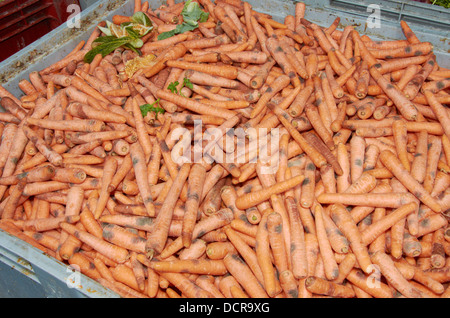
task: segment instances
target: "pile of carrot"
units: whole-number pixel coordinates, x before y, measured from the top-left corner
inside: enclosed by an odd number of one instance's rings
[[[121,48],[104,57],[98,54],[89,65],[82,60],[102,32],[97,29],[64,58],[20,81],[20,98],[0,87],[1,106],[0,181],[0,228],[73,267],[124,297],[308,298],[312,297],[383,298],[450,297],[450,231],[448,225],[450,202],[450,90],[450,70],[439,66],[431,44],[418,39],[406,22],[400,23],[405,39],[375,41],[348,26],[340,30],[339,16],[331,25],[321,26],[307,19],[305,4],[297,1],[294,11],[281,22],[254,10],[249,3],[239,0],[197,0],[209,17],[194,30],[158,40],[158,34],[174,29],[180,21],[184,3],[171,1],[152,10],[147,2],[135,1],[135,11],[147,13],[155,28],[144,40],[143,55],[154,54],[153,63],[128,76],[125,63],[137,57],[135,52]],[[280,132],[277,144],[270,156],[279,156],[275,170],[258,157],[258,149],[249,149],[234,161],[221,160],[228,154],[236,154],[237,137],[225,138],[230,128],[242,128],[249,146],[263,128],[274,141],[274,131]],[[187,137],[197,140],[211,128],[220,133],[211,145],[204,140],[202,160],[178,162],[173,155]],[[141,115],[140,106],[146,104],[160,105],[166,113]],[[202,131],[194,130],[194,120],[202,120]],[[128,17],[115,16],[113,22],[127,21]],[[186,135],[177,135],[177,128],[185,128]]]

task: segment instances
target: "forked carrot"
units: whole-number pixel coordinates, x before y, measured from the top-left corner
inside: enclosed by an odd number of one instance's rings
[[[364,272],[370,274],[371,272],[371,265],[372,263],[369,256],[368,251],[362,240],[361,235],[354,221],[349,213],[342,204],[333,204],[330,209],[331,217],[338,227],[347,238],[361,268]]]
[[[432,209],[437,212],[441,211],[441,207],[429,193],[424,189],[422,185],[417,182],[411,175],[402,165],[395,155],[391,151],[385,150],[380,153],[380,159],[385,166],[390,170],[399,181],[421,201]]]
[[[140,144],[136,143],[130,146],[130,151],[131,161],[137,180],[136,180],[146,209],[149,216],[155,216],[156,214],[151,193],[150,187],[147,176],[146,162],[145,155]]]
[[[198,164],[194,164],[191,169],[188,178],[188,182],[186,206],[186,210],[183,219],[183,229],[182,234],[183,244],[185,247],[189,247],[192,241],[192,235],[198,215],[197,211],[199,207],[200,203],[200,197],[203,190],[203,186],[206,176],[206,169],[202,165]]]
[[[271,210],[265,210],[260,222],[258,225],[258,229],[256,239],[258,243],[256,247],[256,253],[259,265],[263,274],[264,282],[264,288],[267,294],[271,297],[276,295],[282,291],[281,287],[276,277],[275,270],[272,264],[270,257],[270,248],[269,235],[267,231],[267,220],[268,214],[272,212]]]
[[[331,281],[337,278],[339,274],[339,269],[337,264],[327,235],[323,217],[323,209],[321,205],[317,204],[314,210],[314,215],[316,223],[316,229],[317,239],[319,244],[319,248],[322,259],[324,263],[324,269],[326,278]]]
[[[351,298],[355,296],[355,293],[351,287],[345,285],[337,284],[333,282],[325,280],[321,278],[311,276],[306,279],[305,284],[306,288],[311,292],[315,294],[331,296],[334,297]]]
[[[164,201],[158,214],[155,221],[155,228],[150,234],[147,239],[146,249],[147,253],[161,253],[164,247],[168,237],[169,228],[173,213],[173,209],[180,194],[184,184],[189,174],[190,170],[190,164],[186,163],[180,169],[179,173],[173,183],[171,187],[167,197]]]
[[[397,289],[401,294],[407,297],[416,298],[422,298],[422,293],[411,285],[402,275],[399,271],[395,266],[394,263],[388,255],[383,252],[376,252],[371,258],[375,264],[379,266],[380,270],[383,275],[393,287]]]
[[[99,198],[97,202],[95,210],[93,212],[95,219],[99,219],[103,212],[105,208],[107,200],[109,196],[109,192],[108,190],[109,184],[113,177],[116,172],[117,166],[118,165],[116,160],[114,157],[108,156],[105,161],[103,174],[102,179],[102,186],[99,194]]]
[[[64,222],[60,224],[62,229],[75,236],[83,242],[89,245],[96,250],[109,258],[114,261],[121,263],[125,262],[129,257],[129,252],[125,249],[114,245],[96,237],[84,231],[80,231],[73,225]]]

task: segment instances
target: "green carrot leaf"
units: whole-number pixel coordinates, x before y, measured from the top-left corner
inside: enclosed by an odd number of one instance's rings
[[[145,104],[140,106],[141,113],[144,118],[148,113],[149,112],[154,112],[156,116],[155,115],[156,119],[159,113],[164,114],[165,112],[165,111],[161,106],[160,108],[159,103],[160,99],[157,99],[154,103],[150,104]],[[155,107],[156,103],[158,106]]]

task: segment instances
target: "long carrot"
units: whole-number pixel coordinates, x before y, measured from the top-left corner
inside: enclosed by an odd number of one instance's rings
[[[236,199],[236,206],[240,209],[244,209],[249,208],[270,198],[271,194],[278,194],[282,193],[295,186],[299,184],[304,181],[304,176],[297,176],[283,182],[276,184],[271,187],[262,189],[253,193],[244,194]]]
[[[128,251],[132,251],[145,254],[145,247],[146,239],[133,232],[118,225],[112,224],[107,224],[103,223],[102,226],[102,238],[107,241],[117,246],[127,249]]]
[[[404,218],[409,214],[413,212],[417,209],[417,204],[413,202],[405,205],[388,214],[387,216],[380,220],[371,224],[361,233],[363,242],[365,244],[369,244],[377,237],[384,232],[391,226],[400,220]]]

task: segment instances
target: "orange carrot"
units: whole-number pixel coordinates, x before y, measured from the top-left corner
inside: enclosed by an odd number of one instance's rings
[[[302,176],[293,177],[290,179],[274,185],[268,188],[262,189],[253,193],[243,194],[245,195],[239,196],[236,200],[236,207],[240,209],[246,209],[265,201],[265,200],[269,199],[272,194],[279,194],[284,192],[291,188],[292,188],[304,181],[304,176],[300,175]]]

